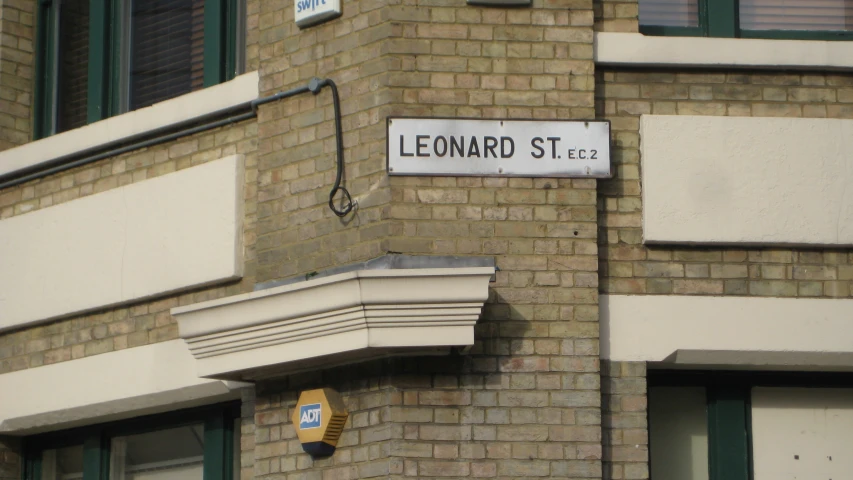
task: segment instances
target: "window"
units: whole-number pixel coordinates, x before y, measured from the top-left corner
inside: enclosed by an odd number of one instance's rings
[[[654,35],[804,39],[827,40],[844,40],[853,39],[853,0],[640,0],[639,11],[640,31],[645,34]]]
[[[235,406],[218,406],[140,418],[122,422],[36,436],[25,439],[25,462],[24,480],[233,480],[239,478],[239,408]]]
[[[35,137],[40,138],[82,126],[115,115],[140,108],[234,78],[238,70],[237,23],[242,14],[240,0],[48,0],[39,2]]]
[[[780,478],[806,478],[812,475],[834,479],[848,478],[853,468],[853,378],[850,374],[803,373],[695,372],[670,372],[650,371],[648,380],[650,469],[651,478],[655,480],[774,480]]]

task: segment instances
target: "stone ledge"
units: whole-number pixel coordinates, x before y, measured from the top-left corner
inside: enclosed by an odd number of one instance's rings
[[[639,33],[597,32],[594,38],[594,60],[597,65],[630,66],[737,68],[767,68],[837,70],[853,70],[853,43],[844,41],[780,40],[731,38],[646,36]]]
[[[197,378],[195,371],[195,362],[181,340],[172,340],[4,374],[0,376],[0,435],[27,435],[64,429],[238,399],[241,394],[234,390],[248,385]]]
[[[60,159],[73,155],[81,156],[102,150],[114,145],[175,127],[189,120],[250,102],[258,97],[259,73],[254,71],[239,76],[229,81],[152,105],[34,141],[0,152],[0,178],[22,174],[29,171],[52,166]]]
[[[493,267],[464,267],[460,268],[426,268],[355,271],[173,309],[172,313],[178,320],[180,332],[196,359],[199,377],[238,380],[253,380],[278,376],[321,365],[328,366],[394,355],[432,354],[447,353],[451,347],[471,346],[474,341],[474,328],[488,295],[488,283],[495,271]]]
[[[654,366],[665,368],[735,369],[752,370],[846,371],[853,369],[853,352],[813,352],[791,351],[758,351],[736,350],[701,350],[679,349]]]

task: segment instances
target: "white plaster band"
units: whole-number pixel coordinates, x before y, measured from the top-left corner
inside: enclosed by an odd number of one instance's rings
[[[831,359],[842,353],[853,352],[853,338],[850,334],[851,319],[853,319],[853,299],[803,299],[727,296],[723,297],[658,295],[601,295],[601,357],[608,360],[661,362],[681,350],[747,352],[788,352],[788,361],[805,357],[794,353],[805,352],[825,354]],[[820,363],[819,355],[804,356]],[[730,355],[726,361],[737,361],[737,355]],[[797,367],[809,365],[791,365]]]
[[[254,71],[239,76],[230,81],[158,103],[151,106],[113,117],[0,152],[0,177],[49,164],[58,158],[95,149],[102,145],[131,139],[140,135],[255,100],[259,94],[259,73]]]
[[[222,381],[199,378],[196,374],[196,363],[182,340],[172,340],[4,374],[0,376],[0,434],[24,435],[157,413],[239,398],[239,392],[232,390],[235,386]]]
[[[846,41],[830,41],[689,37],[648,36],[637,33],[597,32],[594,38],[594,62],[600,65],[635,66],[668,66],[691,67],[804,69],[839,70],[853,69],[853,43]]]

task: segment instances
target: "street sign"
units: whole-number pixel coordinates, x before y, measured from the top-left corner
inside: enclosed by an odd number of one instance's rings
[[[341,0],[294,0],[295,14],[295,22],[298,27],[303,28],[309,26],[337,17],[341,15]]]
[[[610,125],[608,121],[494,120],[438,118],[392,118],[387,119],[387,166],[389,175],[456,176],[503,176],[605,178],[611,177],[610,158]]]

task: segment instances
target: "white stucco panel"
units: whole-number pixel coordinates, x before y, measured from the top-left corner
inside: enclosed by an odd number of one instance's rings
[[[643,115],[641,123],[644,240],[648,243],[738,244],[853,245],[853,120],[824,119]]]
[[[242,230],[243,175],[242,156],[231,156],[198,166],[0,221],[0,330],[12,328],[152,296],[239,278],[243,267]]]

